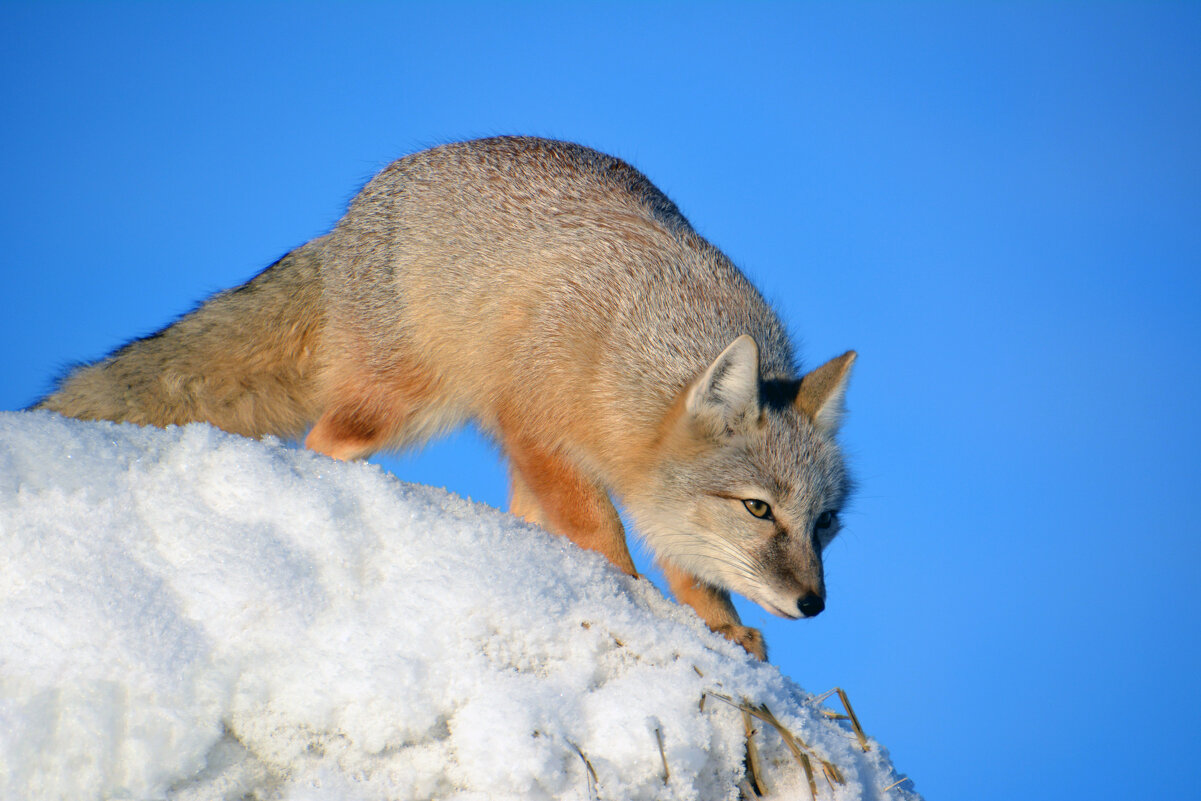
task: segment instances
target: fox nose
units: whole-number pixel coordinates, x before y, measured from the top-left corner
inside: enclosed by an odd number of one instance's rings
[[[802,616],[807,617],[813,617],[823,611],[825,605],[823,599],[815,593],[808,593],[799,599],[797,606]]]

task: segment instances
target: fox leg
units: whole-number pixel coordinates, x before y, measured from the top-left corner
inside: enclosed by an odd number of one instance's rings
[[[513,496],[511,507],[513,513],[544,526],[554,533],[566,536],[578,546],[601,553],[622,571],[630,575],[637,575],[619,516],[606,491],[560,455],[534,445],[506,440],[506,449],[511,465]]]
[[[339,405],[325,411],[305,438],[305,447],[339,460],[352,460],[368,456],[380,449],[389,441],[390,428],[385,425],[381,415],[373,414],[363,406],[349,405]]]
[[[544,528],[548,527],[544,514],[537,500],[515,467],[511,467],[510,472],[511,487],[510,500],[510,513],[531,523]]]
[[[438,401],[438,381],[414,362],[398,361],[388,373],[378,374],[346,370],[330,377],[329,386],[337,388],[327,393],[328,405],[305,439],[305,447],[336,459],[351,460],[366,457],[386,447],[401,447],[408,442],[426,436],[437,428],[441,419],[449,420],[453,415],[442,409]]]
[[[766,661],[766,647],[761,633],[756,629],[742,625],[728,592],[712,586],[661,558],[658,562],[674,595],[680,602],[692,607],[711,629],[740,645],[749,653],[762,661]]]

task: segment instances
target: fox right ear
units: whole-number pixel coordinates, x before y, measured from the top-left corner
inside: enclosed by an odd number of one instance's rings
[[[837,431],[844,409],[843,403],[851,367],[857,356],[855,351],[848,352],[831,360],[802,377],[796,403],[799,409],[812,420],[819,430],[831,435]]]
[[[755,341],[750,335],[742,335],[733,341],[714,361],[689,389],[686,401],[687,413],[694,418],[705,418],[719,422],[727,429],[733,429],[745,418],[759,414],[759,352]]]

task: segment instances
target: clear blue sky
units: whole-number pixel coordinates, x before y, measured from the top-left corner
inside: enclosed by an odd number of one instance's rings
[[[1201,281],[1201,5],[1151,3],[614,5],[88,4],[0,4],[0,271],[0,409],[30,404],[62,368],[156,329],[213,291],[241,282],[286,251],[329,229],[361,183],[393,158],[436,143],[500,132],[574,139],[628,159],[647,174],[776,301],[811,365],[853,346],[860,352],[844,438],[863,490],[827,558],[829,608],[818,620],[789,623],[743,605],[744,619],[765,629],[775,663],[810,691],[847,687],[863,722],[930,799],[1194,798],[1196,722],[1201,716],[1201,515],[1198,511]],[[504,472],[490,447],[468,433],[387,465],[398,474],[503,506]]]

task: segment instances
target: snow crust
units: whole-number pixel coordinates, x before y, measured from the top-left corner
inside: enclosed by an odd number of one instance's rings
[[[704,694],[709,691],[764,704],[847,778],[841,787],[818,778],[821,799],[917,798],[900,787],[883,748],[861,751],[846,723],[823,718],[810,697],[770,665],[757,664],[647,582],[621,576],[601,558],[505,514],[437,489],[400,482],[371,464],[337,462],[269,440],[249,441],[200,424],[164,430],[69,420],[45,413],[0,413],[0,798],[7,799],[545,799],[735,799],[744,768],[744,732],[741,712]],[[768,730],[756,738],[773,798],[809,798],[805,776],[778,736]]]

